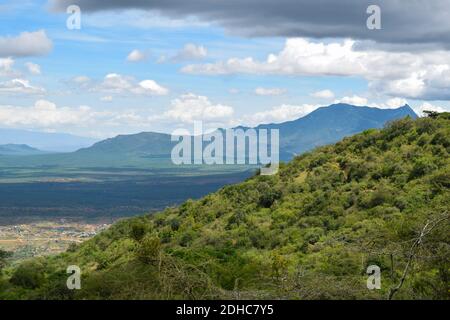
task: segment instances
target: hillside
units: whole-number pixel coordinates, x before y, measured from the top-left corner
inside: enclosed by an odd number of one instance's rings
[[[372,129],[296,157],[289,163],[281,166],[279,173],[273,176],[255,176],[240,184],[228,186],[197,201],[189,200],[179,207],[167,209],[160,213],[122,221],[85,243],[73,246],[65,253],[54,257],[36,259],[6,269],[0,285],[0,299],[175,299],[226,298],[230,299],[261,298],[298,299],[386,299],[392,287],[399,287],[391,292],[394,299],[449,299],[450,255],[449,217],[450,197],[450,114],[442,114],[435,118],[405,119],[391,123],[383,130]],[[80,265],[83,274],[81,291],[66,290],[66,268],[70,265]],[[381,269],[381,290],[371,290],[366,287],[368,265],[378,265]]]
[[[7,144],[5,145],[0,145],[0,155],[14,155],[18,156],[31,155],[41,154],[45,153],[45,152],[29,146],[24,144]]]

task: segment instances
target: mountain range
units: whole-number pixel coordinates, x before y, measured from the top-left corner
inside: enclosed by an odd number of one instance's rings
[[[358,107],[346,104],[335,104],[327,107],[322,107],[299,119],[292,121],[276,124],[265,124],[259,125],[254,129],[278,129],[280,133],[280,151],[285,159],[319,146],[335,142],[343,138],[370,128],[381,128],[388,122],[408,116],[414,119],[418,117],[408,105],[395,109],[382,109],[366,107]],[[128,135],[122,135],[101,141],[88,148],[78,150],[77,154],[90,154],[94,153],[131,155],[143,157],[170,157],[171,150],[176,142],[172,142],[170,135],[162,133],[143,132],[138,134]],[[244,129],[249,129],[249,127],[236,127]]]
[[[4,145],[0,145],[0,155],[18,155],[20,156],[29,155],[44,154],[45,152],[29,146],[25,144],[8,144]]]
[[[322,107],[299,119],[292,121],[276,124],[266,124],[260,125],[255,129],[278,129],[280,134],[280,159],[289,160],[296,155],[313,149],[318,146],[333,143],[347,136],[372,128],[382,128],[387,122],[409,116],[414,119],[418,117],[408,105],[395,109],[380,109],[368,107],[359,107],[346,104],[334,104],[327,107]],[[74,152],[61,154],[28,156],[23,159],[14,159],[13,163],[31,164],[36,165],[84,166],[88,167],[145,166],[164,163],[170,165],[170,157],[172,149],[177,142],[171,141],[171,135],[163,133],[146,132],[135,134],[121,135],[98,142],[89,147],[80,149]],[[11,159],[0,159],[0,164],[6,165]],[[246,127],[236,127],[246,129]]]
[[[72,152],[82,148],[90,146],[98,140],[92,138],[82,137],[64,133],[55,133],[41,132],[17,129],[12,129],[0,128],[0,145],[9,144],[24,144],[40,150],[56,152]]]

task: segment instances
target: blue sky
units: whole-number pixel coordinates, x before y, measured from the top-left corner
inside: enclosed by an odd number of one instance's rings
[[[447,58],[447,51],[437,56],[434,49],[421,54],[417,63],[424,67],[423,79],[405,67],[397,72],[401,77],[396,78],[389,71],[406,58],[398,56],[397,52],[383,51],[371,55],[366,52],[360,53],[345,46],[346,41],[354,41],[343,37],[296,37],[299,42],[283,36],[269,36],[249,37],[235,32],[217,22],[190,16],[173,18],[138,8],[131,8],[109,11],[84,12],[81,5],[81,30],[70,30],[66,27],[67,13],[50,11],[48,1],[1,1],[0,6],[0,42],[4,47],[0,52],[0,126],[47,131],[65,132],[100,138],[143,131],[159,131],[168,132],[181,127],[190,129],[193,120],[203,120],[209,127],[230,126],[241,124],[253,125],[263,122],[280,122],[301,117],[318,107],[340,101],[354,104],[385,108],[399,107],[407,102],[419,112],[423,109],[449,110],[446,96],[439,90],[441,84],[428,88],[422,86],[436,83],[426,68],[430,55],[438,61]],[[133,61],[127,58],[133,50],[140,56]],[[29,37],[24,40],[20,35],[29,32]],[[353,68],[353,64],[362,64],[361,68]],[[377,70],[386,70],[381,76]],[[14,48],[5,48],[13,43]],[[380,65],[371,69],[374,63]],[[42,45],[48,42],[50,47]]]

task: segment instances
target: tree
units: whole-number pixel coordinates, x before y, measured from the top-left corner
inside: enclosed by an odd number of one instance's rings
[[[153,235],[147,234],[142,239],[137,250],[137,256],[140,261],[146,264],[154,264],[160,260],[160,255],[161,245],[160,240],[157,236]]]
[[[38,288],[42,286],[45,280],[44,273],[44,267],[41,263],[33,261],[28,261],[21,264],[15,271],[12,276],[10,280],[11,283],[18,286],[29,289],[34,289]]]
[[[445,213],[438,217],[433,220],[428,220],[420,232],[419,237],[415,238],[413,243],[409,251],[408,258],[406,265],[402,273],[402,276],[398,284],[394,287],[390,288],[388,296],[388,300],[392,300],[396,292],[400,290],[406,278],[412,263],[416,255],[417,249],[422,243],[425,237],[431,233],[435,228],[441,225],[442,223],[450,218],[449,212],[445,212]]]
[[[7,265],[7,259],[13,254],[10,252],[8,252],[0,249],[0,273],[1,273],[3,268]]]
[[[439,113],[440,112],[426,110],[422,112],[427,116],[427,117],[432,118],[434,119],[438,117]]]

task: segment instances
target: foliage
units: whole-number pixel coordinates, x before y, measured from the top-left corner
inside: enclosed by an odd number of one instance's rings
[[[449,220],[443,219],[423,237],[411,256],[411,244],[416,241],[425,225],[437,217],[448,216],[450,176],[450,118],[447,113],[436,116],[414,120],[407,118],[391,123],[381,130],[369,130],[341,141],[298,156],[288,164],[281,164],[279,174],[272,176],[255,176],[237,185],[229,185],[199,200],[189,200],[179,207],[167,209],[160,213],[121,221],[92,239],[63,254],[46,259],[44,268],[39,266],[40,260],[33,260],[9,270],[8,293],[0,297],[69,299],[203,299],[207,298],[288,299],[385,299],[391,288],[397,286],[410,260],[404,283],[395,295],[395,299],[449,299],[450,251]],[[78,264],[83,270],[82,290],[72,294],[59,290],[66,266]],[[382,289],[370,291],[366,288],[367,266],[377,264],[382,271]]]

